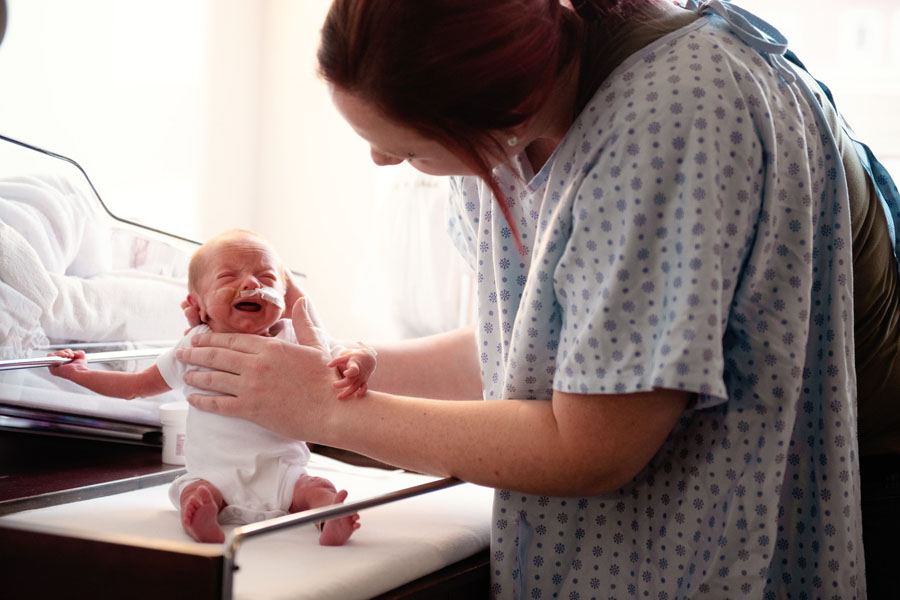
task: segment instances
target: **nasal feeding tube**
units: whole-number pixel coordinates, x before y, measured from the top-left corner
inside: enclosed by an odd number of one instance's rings
[[[285,306],[284,296],[284,292],[272,287],[267,286],[259,288],[239,291],[236,297],[239,298],[249,298],[258,296],[261,299],[269,303],[274,305],[283,310]]]
[[[285,306],[284,291],[270,286],[265,286],[258,288],[241,290],[231,287],[227,287],[214,291],[218,302],[226,302],[230,303],[236,300],[247,298],[248,299],[256,298],[269,303],[283,310]]]

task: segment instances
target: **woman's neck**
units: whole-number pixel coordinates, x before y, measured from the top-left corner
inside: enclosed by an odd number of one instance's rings
[[[529,129],[531,141],[526,145],[526,154],[535,174],[540,170],[570,129],[581,107],[577,106],[582,58],[579,50],[557,78],[553,92],[537,115],[533,118]],[[692,11],[687,11],[669,2],[652,2],[621,27],[620,43],[615,45],[612,59],[607,64],[608,75],[629,56],[660,38],[693,22],[699,16]]]
[[[532,120],[529,127],[531,140],[526,147],[525,151],[534,173],[538,172],[565,136],[574,121],[575,103],[578,86],[579,60],[576,56],[558,76],[552,93],[539,112]]]

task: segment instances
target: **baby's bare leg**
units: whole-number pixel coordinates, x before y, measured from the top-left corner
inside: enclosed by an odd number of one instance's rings
[[[291,513],[342,503],[348,495],[346,490],[337,491],[333,484],[326,479],[307,475],[302,475],[295,485],[293,499],[290,509]],[[321,545],[343,545],[353,532],[360,527],[358,514],[353,514],[348,516],[326,521],[323,525],[319,539]]]
[[[182,523],[185,531],[196,541],[203,542],[220,543],[224,541],[224,534],[217,520],[218,514],[224,506],[224,500],[218,489],[206,480],[198,480],[185,487],[180,497]]]

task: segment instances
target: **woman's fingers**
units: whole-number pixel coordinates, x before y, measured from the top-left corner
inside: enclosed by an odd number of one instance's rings
[[[221,370],[189,370],[184,375],[184,381],[188,385],[201,389],[228,395],[234,394],[235,390],[240,390],[238,386],[242,383],[239,375]]]
[[[290,318],[292,313],[292,309],[296,302],[303,296],[302,292],[293,279],[289,272],[284,273],[286,277],[285,296],[285,310],[283,316],[286,318]]]
[[[305,297],[300,297],[293,307],[291,319],[295,334],[299,344],[305,346],[309,346],[318,348],[323,351],[327,351],[327,347],[321,335],[321,331],[316,326],[314,321],[309,312],[308,302]]]
[[[187,347],[185,348],[179,348],[176,352],[176,359],[184,363],[204,367],[215,370],[236,374],[240,373],[240,368],[242,364],[241,356],[245,359],[247,354],[216,347],[201,347],[191,348]]]
[[[228,349],[246,353],[258,353],[260,345],[270,338],[264,338],[260,336],[240,333],[204,333],[194,336],[191,340],[192,346],[215,347]]]
[[[207,411],[225,416],[241,416],[240,410],[241,406],[240,400],[236,397],[230,396],[211,395],[194,393],[187,396],[187,401],[193,406],[203,411]]]
[[[176,352],[176,358],[181,362],[236,374],[240,373],[242,367],[246,367],[251,356],[260,354],[262,337],[243,334],[223,334],[210,333],[194,336],[191,340],[191,347],[179,348]]]

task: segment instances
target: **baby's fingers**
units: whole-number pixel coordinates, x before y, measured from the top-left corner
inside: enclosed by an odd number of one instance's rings
[[[340,367],[347,364],[349,360],[349,356],[339,356],[328,363],[327,367],[330,368]]]
[[[346,388],[336,397],[340,400],[353,396],[354,394],[358,394],[360,389],[362,389],[364,394],[365,383],[360,383],[357,381],[349,381]]]

